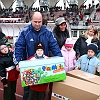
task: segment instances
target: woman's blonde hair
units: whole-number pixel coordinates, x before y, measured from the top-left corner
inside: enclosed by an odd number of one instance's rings
[[[94,31],[94,35],[97,35],[98,38],[98,30],[94,25],[90,25],[89,27],[88,25],[88,28],[86,32],[84,34],[86,37],[88,34],[89,30],[93,29]]]

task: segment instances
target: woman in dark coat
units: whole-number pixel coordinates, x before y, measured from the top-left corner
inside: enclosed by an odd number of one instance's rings
[[[98,32],[97,28],[93,25],[91,25],[87,28],[89,29],[82,35],[78,38],[74,45],[74,50],[76,51],[76,55],[77,59],[81,56],[87,53],[87,46],[92,43],[95,43],[98,47],[98,51],[97,51],[99,54],[100,50],[100,42],[98,38]]]
[[[58,17],[60,18],[56,19],[55,24],[56,25],[53,30],[54,37],[55,37],[57,41],[60,48],[61,49],[64,44],[66,40],[66,39],[70,37],[69,32],[67,28],[66,19],[65,21],[64,17]]]

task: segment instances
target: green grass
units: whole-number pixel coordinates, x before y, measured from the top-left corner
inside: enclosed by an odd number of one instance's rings
[[[46,77],[42,77],[39,82],[38,84],[40,84],[52,82],[64,80],[66,79],[66,74],[64,73],[61,74],[48,76]],[[25,87],[26,85],[24,81],[22,81],[22,87]]]

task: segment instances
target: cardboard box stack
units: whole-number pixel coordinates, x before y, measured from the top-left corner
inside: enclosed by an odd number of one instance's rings
[[[77,70],[74,70],[67,73],[67,75],[66,80],[59,82],[55,82],[53,83],[52,94],[51,100],[100,100],[100,77],[95,75],[89,74],[89,73]]]

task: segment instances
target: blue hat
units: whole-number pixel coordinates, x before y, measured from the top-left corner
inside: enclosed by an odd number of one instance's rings
[[[92,50],[96,53],[94,54],[97,54],[98,46],[96,44],[90,43],[92,44],[88,45],[87,50]]]
[[[0,47],[2,45],[6,45],[6,43],[2,41],[0,43]]]

